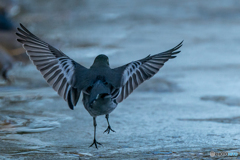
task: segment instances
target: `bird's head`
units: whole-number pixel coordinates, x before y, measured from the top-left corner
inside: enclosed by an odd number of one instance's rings
[[[109,66],[109,59],[106,55],[102,54],[101,54],[96,57],[92,66]]]

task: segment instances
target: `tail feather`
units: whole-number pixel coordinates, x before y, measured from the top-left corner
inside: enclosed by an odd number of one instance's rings
[[[89,100],[90,104],[94,102],[93,101],[99,98],[103,98],[108,95],[110,95],[110,88],[104,84],[101,80],[97,80],[99,81],[95,82],[92,88],[90,93],[90,97]]]

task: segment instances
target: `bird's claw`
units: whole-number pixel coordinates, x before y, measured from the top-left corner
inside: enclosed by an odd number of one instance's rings
[[[108,127],[103,133],[107,132],[109,135],[110,131],[115,132],[113,129],[112,130],[110,126],[108,126]]]
[[[97,144],[101,145],[103,145],[95,140],[97,139],[94,139],[93,142],[89,147],[92,147],[94,144],[97,149],[98,149]]]

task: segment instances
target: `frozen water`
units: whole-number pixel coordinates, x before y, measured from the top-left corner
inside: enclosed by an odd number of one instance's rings
[[[16,80],[13,86],[4,86],[4,82],[0,82],[0,158],[19,159],[27,158],[32,159],[94,159],[98,158],[121,159],[148,159],[152,158],[161,159],[179,159],[183,158],[204,159],[210,159],[210,151],[220,152],[224,151],[235,152],[239,151],[240,119],[239,95],[240,87],[240,67],[239,28],[240,18],[239,1],[235,0],[221,1],[192,1],[188,0],[178,1],[159,1],[155,0],[145,1],[141,0],[135,1],[96,1],[92,0],[71,1],[67,4],[64,0],[52,1],[38,1],[26,0],[17,2],[21,9],[20,14],[13,18],[16,22],[20,22],[27,26],[32,32],[58,48],[78,62],[87,67],[91,66],[95,56],[99,54],[109,55],[111,67],[116,67],[152,54],[161,52],[173,47],[183,40],[182,52],[174,59],[167,62],[157,75],[143,84],[135,91],[110,114],[110,124],[117,133],[101,134],[108,127],[104,116],[97,118],[97,139],[104,145],[97,150],[93,148],[88,148],[93,138],[93,132],[92,119],[80,102],[74,111],[70,110],[65,102],[47,84],[33,65],[15,67],[9,75]]]

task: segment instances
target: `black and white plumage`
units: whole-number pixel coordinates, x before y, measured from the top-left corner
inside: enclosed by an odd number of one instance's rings
[[[119,103],[130,95],[133,91],[135,89],[142,83],[146,80],[150,79],[153,75],[155,75],[164,64],[168,60],[176,57],[177,56],[173,56],[181,51],[175,51],[177,50],[182,46],[182,42],[175,47],[167,51],[151,56],[150,55],[144,58],[137,61],[134,61],[128,64],[121,67],[115,69],[115,70],[119,70],[122,72],[121,85],[119,93],[116,97],[117,104],[118,103]]]
[[[109,66],[109,58],[105,55],[100,55],[96,57],[93,64],[89,69],[79,64],[70,58],[61,51],[43,41],[29,31],[22,25],[20,24],[21,28],[18,28],[19,33],[16,33],[19,38],[18,41],[23,44],[23,46],[26,50],[32,62],[41,73],[47,82],[64,100],[68,102],[69,107],[73,110],[76,105],[82,91],[83,95],[83,105],[93,118],[94,126],[94,139],[92,145],[94,144],[97,149],[97,144],[101,144],[96,141],[96,117],[100,115],[105,115],[108,123],[108,127],[105,132],[113,131],[108,121],[109,115],[117,106],[117,104],[121,102],[131,94],[140,84],[149,79],[159,71],[159,70],[167,60],[177,57],[175,55],[181,51],[177,50],[182,46],[182,42],[175,47],[167,51],[151,56],[150,55],[142,59],[132,62],[120,67],[112,69]]]

